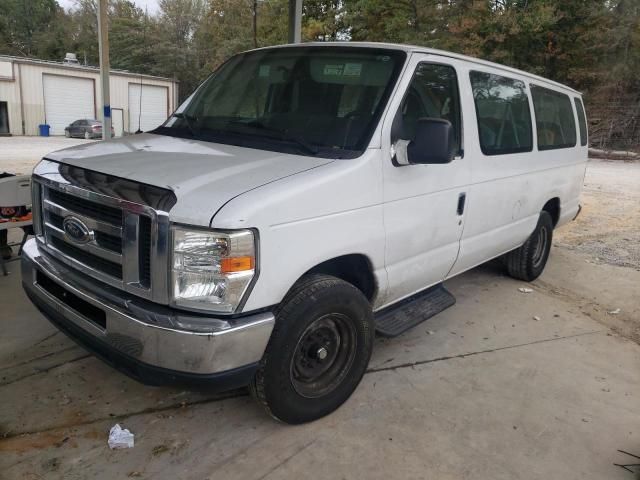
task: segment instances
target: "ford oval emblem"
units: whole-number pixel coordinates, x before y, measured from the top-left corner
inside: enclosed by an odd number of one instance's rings
[[[90,242],[93,238],[93,232],[79,219],[70,215],[63,220],[63,229],[67,238],[75,243],[84,244]]]

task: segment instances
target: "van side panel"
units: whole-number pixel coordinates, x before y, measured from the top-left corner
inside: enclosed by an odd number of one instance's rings
[[[460,256],[449,276],[453,276],[518,247],[525,242],[536,226],[540,212],[547,201],[558,196],[560,200],[560,218],[559,225],[571,220],[578,211],[580,185],[584,171],[584,164],[577,164],[490,180],[474,184],[470,188],[469,212],[461,245]]]
[[[579,139],[575,147],[541,151],[537,149],[537,133],[533,103],[529,92],[529,99],[533,130],[533,148],[532,152],[488,156],[483,154],[480,147],[478,125],[474,124],[466,136],[466,157],[471,163],[472,179],[468,195],[468,210],[458,259],[448,277],[453,276],[518,247],[525,242],[536,226],[540,211],[548,200],[556,197],[560,199],[560,217],[558,225],[564,224],[576,216],[587,160],[587,146],[581,147]],[[524,81],[530,91],[527,78],[482,66],[478,70]],[[465,115],[476,117],[474,102],[466,102],[463,106]],[[471,92],[471,85],[468,75],[461,83]],[[563,91],[572,98],[576,95]],[[574,112],[577,129],[577,117]]]

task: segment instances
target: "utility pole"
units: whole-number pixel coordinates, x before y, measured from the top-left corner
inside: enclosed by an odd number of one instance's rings
[[[257,37],[257,18],[258,4],[258,0],[254,0],[253,3],[253,38],[254,48],[258,48]]]
[[[289,43],[301,43],[301,29],[302,7],[302,0],[289,0],[289,32],[288,39]]]
[[[109,74],[110,74],[109,51],[108,28],[107,5],[108,0],[98,0],[98,18],[99,40],[100,72],[100,76],[102,99],[102,114],[103,118],[102,127],[102,136],[103,140],[107,140],[111,138],[111,125],[112,125],[110,101]]]

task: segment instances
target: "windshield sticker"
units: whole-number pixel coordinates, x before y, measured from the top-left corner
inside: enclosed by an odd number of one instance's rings
[[[340,64],[328,64],[330,65],[325,65],[324,68],[323,74],[329,76],[339,76],[343,75],[344,65]]]
[[[360,76],[361,74],[362,68],[362,64],[360,63],[346,63],[344,66],[343,75],[346,76]]]
[[[270,65],[260,65],[258,74],[260,78],[261,77],[269,77],[270,73]]]

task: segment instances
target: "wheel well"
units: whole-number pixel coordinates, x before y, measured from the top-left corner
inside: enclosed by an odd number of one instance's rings
[[[558,197],[554,197],[546,202],[542,209],[542,210],[547,212],[551,215],[553,222],[554,227],[556,226],[559,220],[560,216],[560,200]]]
[[[306,272],[306,274],[319,273],[334,276],[352,284],[360,290],[370,302],[374,299],[377,292],[377,286],[371,263],[367,257],[361,254],[350,254],[328,260],[314,267]]]

